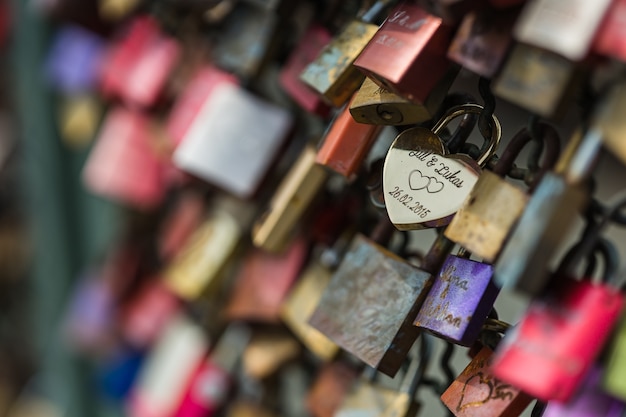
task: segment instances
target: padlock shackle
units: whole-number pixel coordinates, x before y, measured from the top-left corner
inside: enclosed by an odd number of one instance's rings
[[[454,119],[468,113],[472,113],[480,115],[483,109],[483,106],[471,103],[461,105],[450,108],[438,122],[433,126],[432,131],[437,135]],[[493,124],[492,135],[489,144],[483,153],[478,158],[476,162],[483,167],[494,154],[500,142],[501,136],[501,126],[499,120],[493,113],[491,117]]]

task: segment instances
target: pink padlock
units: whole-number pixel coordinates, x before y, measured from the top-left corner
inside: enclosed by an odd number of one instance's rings
[[[157,153],[151,141],[149,119],[141,113],[119,107],[111,109],[105,119],[82,173],[82,179],[89,190],[96,194],[127,204],[141,208],[151,208],[160,202],[164,196],[166,186],[163,177],[164,166]]]

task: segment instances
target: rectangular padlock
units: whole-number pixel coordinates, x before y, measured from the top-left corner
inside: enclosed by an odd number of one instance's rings
[[[211,96],[216,87],[223,83],[237,85],[238,81],[234,75],[221,70],[211,65],[207,65],[197,70],[188,83],[182,92],[177,98],[167,118],[166,129],[174,144],[178,145],[184,138],[189,128],[193,123],[205,103]]]
[[[542,400],[564,402],[570,400],[599,353],[621,313],[624,302],[623,297],[617,289],[605,284],[595,284],[587,280],[577,281],[571,278],[557,277],[558,281],[548,294],[541,298],[532,301],[526,313],[518,325],[508,332],[496,352],[492,365],[494,376],[509,383]]]
[[[187,384],[196,369],[208,351],[208,342],[202,329],[194,324],[186,317],[181,315],[169,322],[150,353],[126,402],[126,411],[130,417],[171,417],[184,397]]]
[[[350,112],[355,121],[359,123],[396,126],[422,123],[431,120],[445,98],[449,85],[436,88],[424,104],[412,102],[374,83],[371,79],[367,77],[349,104]]]
[[[624,146],[624,129],[626,124],[622,115],[623,110],[626,106],[626,85],[623,81],[614,85],[603,102],[598,105],[594,118],[593,123],[601,133],[604,146],[614,155],[620,159],[626,165],[626,146]]]
[[[134,349],[126,347],[121,347],[111,355],[100,360],[96,375],[100,392],[104,393],[106,397],[118,401],[122,401],[127,397],[135,382],[143,364],[146,355],[144,351]]]
[[[308,324],[308,320],[320,301],[321,297],[331,278],[331,272],[317,261],[312,261],[305,269],[282,304],[280,312],[280,317],[285,324],[315,356],[325,361],[332,359],[337,353],[339,349],[337,345],[316,329]]]
[[[252,241],[255,246],[274,252],[282,250],[294,233],[295,227],[307,208],[324,185],[328,175],[324,168],[315,163],[316,151],[308,145],[286,175],[276,190],[264,214],[254,224],[252,232]]]
[[[105,49],[104,40],[97,35],[85,29],[75,26],[64,26],[56,33],[51,47],[47,56],[45,65],[46,79],[57,89],[65,93],[79,93],[92,90],[97,84],[100,69]]]
[[[241,226],[233,213],[223,208],[215,208],[187,241],[184,246],[164,271],[164,280],[168,288],[181,298],[187,300],[193,300],[199,297],[205,292],[218,285],[220,274],[238,245],[242,232]]]
[[[84,149],[94,138],[102,119],[103,111],[103,105],[98,97],[92,93],[80,93],[78,94],[73,94],[62,97],[59,105],[58,120],[59,133],[65,145],[72,149]]]
[[[473,11],[465,15],[453,40],[448,51],[448,58],[482,77],[492,78],[500,68],[512,42],[511,28],[518,14],[518,10],[496,11],[492,9]]]
[[[277,323],[279,319],[279,314],[282,303],[294,282],[297,278],[304,262],[308,251],[308,246],[303,238],[296,238],[284,252],[279,254],[273,254],[254,247],[244,261],[239,273],[236,275],[233,290],[224,311],[225,318],[232,321],[243,320],[265,323]]]
[[[292,121],[291,115],[284,109],[258,98],[240,87],[227,83],[220,83],[204,103],[182,141],[175,151],[173,157],[174,164],[181,169],[215,185],[240,198],[250,198],[259,186],[289,131]],[[249,126],[263,126],[263,128],[250,130]]]
[[[396,374],[420,330],[411,323],[421,306],[432,283],[430,274],[414,267],[412,265],[361,235],[357,235],[353,240],[351,246],[331,280],[309,322],[314,327],[323,333],[336,343],[369,365],[388,375]]]
[[[493,352],[487,347],[483,347],[463,371],[446,390],[441,397],[443,404],[457,417],[517,417],[526,409],[532,400],[530,396],[519,389],[494,377],[490,367],[490,362]]]
[[[282,69],[279,78],[282,87],[290,96],[295,101],[305,110],[309,112],[324,116],[328,115],[329,108],[319,95],[303,82],[299,77],[301,73],[305,70],[306,66],[316,58],[324,46],[330,42],[331,36],[327,29],[320,25],[315,24],[309,27],[309,28],[290,55]]]
[[[526,4],[514,29],[514,36],[518,41],[551,51],[573,61],[581,61],[587,54],[599,26],[612,0],[602,0],[590,2],[583,0],[568,1],[554,0],[531,0]]]
[[[626,381],[624,377],[624,371],[626,368],[626,315],[623,314],[620,324],[616,328],[613,335],[611,343],[607,350],[602,384],[603,390],[615,398],[621,399],[622,401],[626,401]]]
[[[626,1],[622,0],[613,0],[605,16],[603,21],[600,25],[595,39],[592,46],[593,51],[599,54],[608,56],[622,61],[626,60]]]
[[[465,346],[470,346],[477,340],[483,324],[492,308],[499,291],[492,281],[493,269],[491,265],[455,256],[449,256],[436,278],[413,324],[449,341]]]
[[[334,417],[336,413],[357,377],[357,373],[355,369],[347,364],[339,361],[335,361],[324,365],[316,376],[314,381],[305,400],[308,411],[315,417]]]
[[[452,38],[453,27],[444,24],[442,19],[429,14],[419,7],[408,1],[403,1],[394,8],[383,24],[355,61],[354,65],[379,85],[412,101],[424,103],[437,84],[446,74],[451,65],[446,56],[446,52]]]
[[[378,29],[378,25],[371,23],[389,1],[380,0],[359,20],[354,20],[347,24],[333,40],[325,46],[315,60],[310,63],[300,75],[300,79],[315,91],[329,104],[336,107],[342,106],[362,84],[364,77],[353,65],[354,61]]]
[[[543,414],[543,417],[622,417],[626,411],[626,404],[613,398],[602,391],[600,384],[602,372],[599,367],[594,367],[588,372],[582,385],[574,397],[568,402],[564,404],[556,402],[549,402]]]
[[[317,153],[316,162],[321,165],[327,167],[350,180],[355,178],[363,162],[382,129],[383,126],[358,123],[352,116],[350,110],[350,104],[341,110],[337,116],[332,122],[323,139],[323,143]]]
[[[184,385],[184,394],[174,413],[169,414],[173,417],[212,417],[221,406],[226,402],[232,383],[232,376],[250,339],[250,329],[242,325],[229,325],[218,340],[208,357],[197,364],[191,376]]]
[[[518,43],[513,48],[499,75],[495,80],[493,88],[495,95],[545,118],[558,117],[564,110],[565,105],[569,103],[569,93],[573,90],[572,85],[576,78],[576,69],[575,64],[568,60],[555,54],[537,48],[529,45]]]
[[[171,210],[166,216],[161,224],[157,241],[159,256],[166,261],[170,261],[180,250],[188,239],[200,225],[205,216],[207,206],[203,195],[198,192],[190,190],[183,190],[178,196]]]
[[[242,355],[242,366],[244,375],[258,381],[264,380],[284,370],[288,363],[296,358],[302,353],[301,345],[288,331],[274,332],[268,330],[254,334],[244,351]]]
[[[97,138],[94,146],[91,150],[82,172],[82,179],[87,188],[92,192],[124,203],[139,207],[152,207],[161,202],[165,194],[164,169],[164,163],[157,154],[149,126],[151,122],[142,113],[126,109],[122,107],[113,107],[107,114]]]

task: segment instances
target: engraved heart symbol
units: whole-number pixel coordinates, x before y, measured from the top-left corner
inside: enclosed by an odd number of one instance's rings
[[[409,187],[413,190],[420,190],[428,187],[431,181],[430,177],[423,176],[420,170],[415,170],[410,173],[409,179]]]
[[[491,398],[493,391],[493,386],[490,382],[490,378],[485,378],[483,372],[479,372],[467,379],[462,390],[459,402],[456,408],[456,412],[460,412],[468,408],[481,406],[487,403]],[[472,384],[471,381],[475,381],[478,380]]]
[[[437,193],[444,189],[444,183],[439,181],[436,178],[432,177],[429,179],[431,180],[427,187],[427,191],[430,193]]]
[[[440,138],[428,129],[417,127],[402,132],[394,141],[386,156],[383,171],[383,189],[386,208],[390,219],[398,230],[409,230],[447,225],[460,207],[477,181],[480,169],[474,162],[461,155],[448,155]],[[427,178],[429,183],[424,186]]]

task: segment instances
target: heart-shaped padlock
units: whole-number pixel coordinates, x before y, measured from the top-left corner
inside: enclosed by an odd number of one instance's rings
[[[438,134],[454,119],[469,113],[480,114],[484,107],[476,104],[465,104],[450,108],[443,117],[431,130],[421,127],[411,128],[398,135],[392,144],[386,156],[383,171],[383,187],[385,203],[390,220],[398,230],[409,230],[443,226],[448,224],[469,194],[479,177],[481,168],[494,154],[500,141],[501,127],[498,119],[492,114],[493,125],[492,134],[488,147],[478,159],[474,160],[464,154],[449,154]]]

